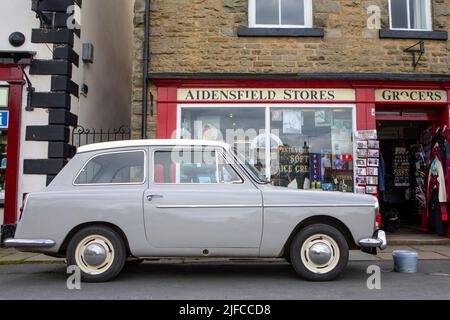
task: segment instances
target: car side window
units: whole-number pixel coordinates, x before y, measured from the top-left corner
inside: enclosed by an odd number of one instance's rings
[[[85,165],[76,178],[74,184],[77,185],[104,184],[141,184],[145,182],[145,151],[128,151],[126,152],[118,152],[101,154],[90,159]]]
[[[174,149],[168,150],[155,151],[154,156],[154,182],[160,184],[222,184],[243,183],[242,179],[233,168],[215,149],[209,150]]]

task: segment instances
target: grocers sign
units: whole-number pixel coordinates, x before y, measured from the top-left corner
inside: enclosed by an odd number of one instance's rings
[[[303,89],[287,88],[283,89],[279,88],[273,89],[262,89],[232,88],[216,89],[178,89],[178,101],[265,101],[355,101],[355,90],[351,89]]]
[[[376,100],[380,102],[427,102],[436,103],[447,102],[447,95],[446,91],[440,90],[409,90],[387,89],[380,90],[376,90]]]

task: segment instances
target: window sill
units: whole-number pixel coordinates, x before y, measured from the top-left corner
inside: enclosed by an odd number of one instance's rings
[[[324,29],[320,28],[257,28],[239,27],[236,34],[240,37],[324,37]]]
[[[444,31],[417,31],[401,30],[381,29],[379,33],[379,38],[390,39],[407,39],[430,40],[439,40],[448,41],[448,32]]]

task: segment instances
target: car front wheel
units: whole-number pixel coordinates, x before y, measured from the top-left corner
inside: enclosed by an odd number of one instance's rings
[[[69,243],[67,250],[67,261],[69,266],[74,265],[79,266],[81,273],[81,280],[85,282],[106,282],[115,278],[123,269],[126,259],[126,249],[123,240],[116,232],[109,228],[101,226],[91,226],[83,229],[76,233]]]
[[[299,231],[291,243],[290,253],[291,263],[298,275],[307,280],[312,281],[330,281],[336,279],[342,272],[348,263],[349,253],[349,248],[345,238],[340,231],[335,228],[328,225],[320,224],[315,224],[307,227]]]

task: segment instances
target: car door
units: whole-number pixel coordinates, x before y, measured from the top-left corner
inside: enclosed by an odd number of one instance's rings
[[[190,148],[154,148],[149,152],[152,156],[149,188],[144,195],[144,210],[146,231],[148,240],[154,248],[259,248],[262,234],[263,219],[262,194],[238,169],[225,161],[224,151],[216,148],[208,150],[204,148],[189,147]]]

